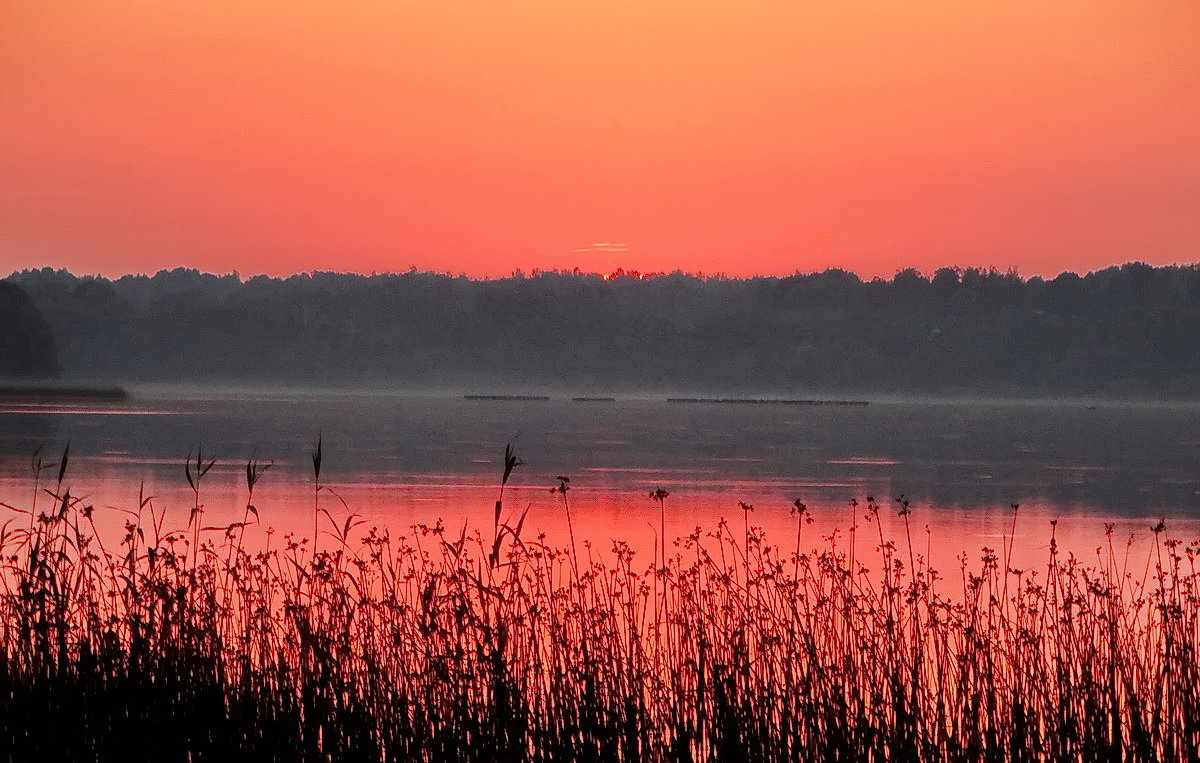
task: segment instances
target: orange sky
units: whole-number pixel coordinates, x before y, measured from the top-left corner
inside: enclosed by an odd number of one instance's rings
[[[1192,0],[894,0],[341,0],[107,0],[100,2],[0,0],[0,271],[45,265],[112,274],[186,265],[216,271],[287,273],[312,269],[375,271],[424,268],[490,276],[535,268],[686,270],[740,275],[844,267],[868,276],[951,264],[1017,267],[1024,275],[1093,268],[1133,259],[1162,263],[1200,260],[1200,4]]]

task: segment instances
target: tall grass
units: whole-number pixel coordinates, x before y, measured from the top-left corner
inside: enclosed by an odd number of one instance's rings
[[[626,542],[602,550],[586,542],[558,550],[502,515],[502,495],[487,534],[466,527],[453,538],[440,523],[354,534],[355,518],[337,520],[314,501],[314,514],[326,517],[324,539],[263,536],[249,545],[245,531],[258,520],[252,492],[267,466],[253,460],[247,467],[249,498],[241,523],[203,528],[198,473],[189,466],[196,501],[188,527],[169,530],[166,511],[145,497],[127,511],[120,537],[101,537],[93,510],[63,488],[64,459],[56,481],[28,508],[11,504],[0,534],[0,758],[7,760],[863,760],[1195,760],[1200,740],[1197,544],[1182,545],[1158,525],[1148,556],[1135,555],[1112,539],[1086,560],[1061,551],[1051,525],[1047,558],[1036,570],[1010,567],[1012,539],[947,573],[931,568],[908,527],[908,502],[855,504],[849,538],[827,535],[809,552],[801,540],[812,513],[797,501],[795,550],[783,553],[752,524],[748,503],[738,532],[721,522],[670,543],[659,534],[652,559],[643,561]],[[860,522],[878,527],[874,553],[855,551]],[[880,519],[890,510],[903,519],[904,536],[888,538]],[[509,450],[501,489],[521,462]],[[568,522],[567,479],[557,487]],[[651,495],[665,515],[666,490]]]

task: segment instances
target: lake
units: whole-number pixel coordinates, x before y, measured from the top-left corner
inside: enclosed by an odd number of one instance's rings
[[[815,519],[808,542],[850,526],[850,499],[877,498],[889,533],[903,532],[893,500],[902,494],[911,501],[913,532],[933,531],[919,542],[941,564],[999,541],[1011,529],[1013,502],[1020,505],[1014,555],[1033,563],[1044,556],[1052,519],[1063,545],[1083,553],[1103,542],[1105,523],[1114,523],[1119,542],[1149,543],[1149,527],[1164,517],[1172,533],[1187,540],[1200,535],[1200,406],[1189,404],[908,400],[871,399],[866,406],[765,406],[666,402],[665,398],[576,402],[565,396],[544,401],[468,400],[455,396],[371,393],[213,392],[159,388],[136,391],[123,403],[34,404],[6,402],[0,409],[0,502],[28,509],[35,487],[29,459],[41,444],[52,462],[68,440],[72,451],[65,486],[95,507],[136,509],[140,489],[182,527],[193,501],[182,463],[198,449],[219,462],[200,484],[206,524],[237,521],[244,515],[246,460],[253,455],[272,464],[255,493],[263,525],[310,535],[313,497],[311,449],[319,434],[323,443],[320,505],[339,517],[353,511],[372,524],[401,529],[442,519],[455,536],[464,524],[490,536],[505,443],[513,442],[522,461],[505,491],[505,514],[514,518],[528,508],[527,533],[545,531],[556,543],[565,539],[562,496],[550,492],[559,475],[568,476],[576,535],[604,551],[616,537],[650,548],[662,522],[670,539],[727,518],[737,533],[748,523],[765,527],[771,540],[789,548],[795,541],[794,499],[805,501]],[[660,487],[670,492],[662,518],[649,493]],[[756,507],[747,516],[739,501]]]

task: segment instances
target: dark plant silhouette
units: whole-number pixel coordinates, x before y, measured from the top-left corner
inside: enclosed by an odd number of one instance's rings
[[[1154,545],[1143,558],[1114,539],[1080,557],[1060,549],[1057,523],[1051,523],[1044,566],[1016,570],[989,548],[946,578],[912,550],[912,538],[867,538],[859,556],[834,535],[783,552],[750,522],[750,503],[742,503],[743,531],[719,523],[663,546],[666,489],[648,494],[660,507],[659,537],[648,561],[626,542],[579,556],[524,534],[527,509],[516,523],[495,520],[492,539],[466,525],[450,538],[441,523],[363,532],[355,514],[332,522],[335,544],[309,555],[302,542],[275,543],[249,508],[267,464],[249,459],[244,522],[172,530],[169,513],[144,494],[127,510],[91,506],[66,489],[65,448],[57,480],[44,490],[54,508],[36,513],[15,503],[0,507],[0,612],[0,757],[11,760],[756,760],[1188,760],[1200,741],[1200,672],[1196,652],[1200,605],[1200,543],[1174,539],[1161,521],[1149,528]],[[872,497],[850,506],[852,519],[880,523],[882,508]],[[198,451],[185,470],[200,506],[200,481],[211,462]],[[507,447],[501,490],[521,461]],[[792,504],[800,532],[812,513],[799,499]],[[906,520],[921,510],[901,499],[897,509]],[[570,481],[562,477],[554,491],[565,499]]]

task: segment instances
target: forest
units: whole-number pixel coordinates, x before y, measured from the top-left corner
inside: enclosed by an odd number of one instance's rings
[[[111,279],[46,268],[13,273],[7,280],[24,288],[52,328],[62,377],[135,384],[148,382],[502,391],[552,388],[594,392],[741,392],[770,395],[825,393],[1136,397],[1200,397],[1200,265],[1157,267],[1131,262],[1082,275],[1066,272],[1051,279],[983,269],[943,268],[930,275],[907,269],[888,279],[864,280],[842,269],[783,277],[732,278],[683,274],[537,272],[487,280],[423,271],[370,275],[316,272],[286,277],[214,275],[183,268]]]

